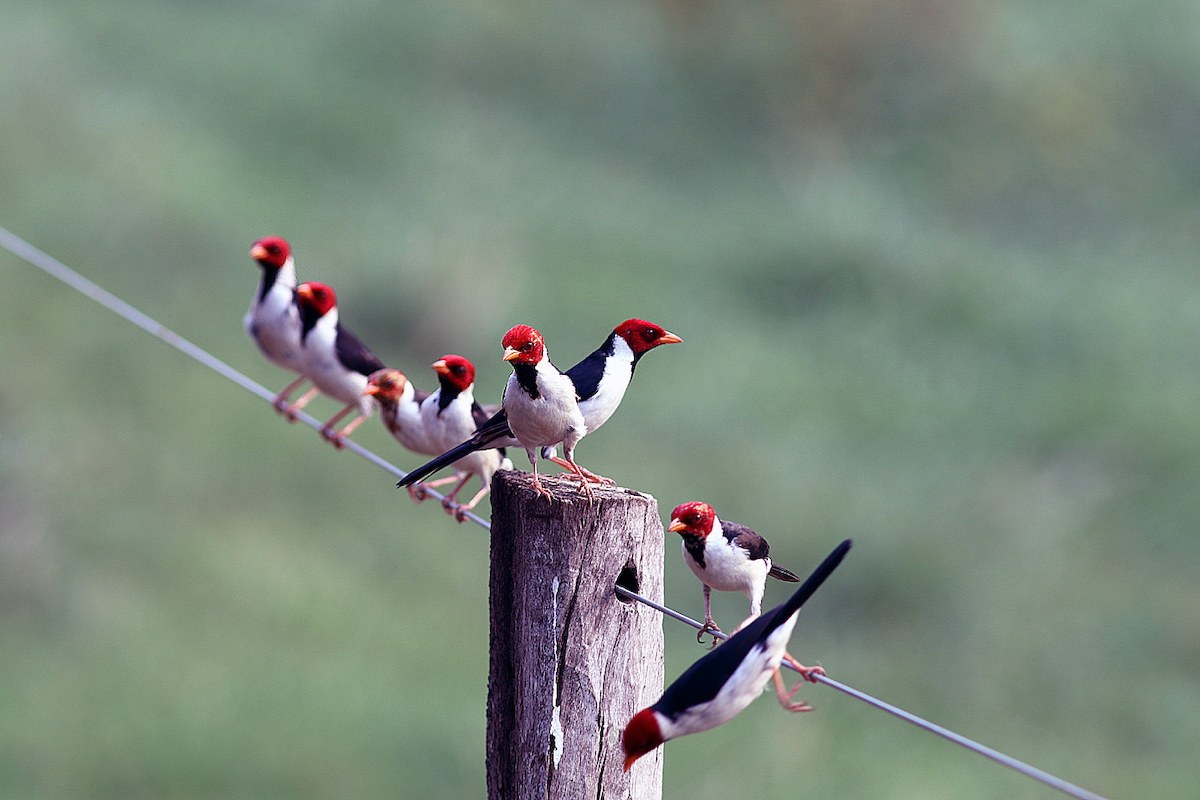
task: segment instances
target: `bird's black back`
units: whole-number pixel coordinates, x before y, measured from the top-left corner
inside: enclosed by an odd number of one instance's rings
[[[367,376],[378,370],[386,368],[384,364],[354,334],[344,327],[339,322],[336,329],[335,346],[335,352],[341,363],[349,369]]]
[[[606,359],[614,353],[616,332],[614,331],[600,347],[565,373],[575,385],[578,400],[586,400],[594,396],[598,390],[600,382],[603,376]]]

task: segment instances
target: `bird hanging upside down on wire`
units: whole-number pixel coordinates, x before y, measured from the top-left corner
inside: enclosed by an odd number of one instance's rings
[[[791,701],[792,697],[805,680],[815,681],[824,669],[803,667],[785,652],[801,606],[834,570],[851,547],[851,540],[844,540],[825,560],[788,600],[754,620],[695,663],[668,687],[656,703],[634,715],[622,733],[626,771],[641,757],[670,739],[715,728],[736,716],[761,694],[768,680],[774,679],[777,696],[782,706],[789,711],[811,711],[807,703]],[[784,658],[799,669],[803,678],[790,691],[786,690],[779,669]]]

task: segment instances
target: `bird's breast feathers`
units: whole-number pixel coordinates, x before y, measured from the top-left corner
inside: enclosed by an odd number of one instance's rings
[[[538,398],[534,399],[521,387],[515,373],[510,377],[504,396],[504,407],[512,433],[526,447],[532,447],[557,444],[569,437],[580,438],[586,431],[586,425],[575,398],[574,385],[569,378],[552,367],[544,370],[540,364],[537,373]]]

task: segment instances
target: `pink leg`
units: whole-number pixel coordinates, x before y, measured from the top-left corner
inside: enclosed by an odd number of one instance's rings
[[[712,617],[710,609],[711,595],[711,588],[706,583],[703,587],[705,603],[705,621],[703,626],[699,631],[697,635],[697,641],[703,644],[703,638],[706,633],[714,632],[721,632]],[[718,639],[714,634],[711,646],[715,647],[718,642]]]
[[[804,682],[804,680],[798,681],[796,685],[789,691],[785,690],[785,685],[779,668],[777,667],[773,673],[773,679],[780,704],[787,710],[793,712],[801,712],[813,710],[811,706],[803,701],[794,702],[790,700]]]
[[[282,414],[288,406],[287,400],[289,395],[298,389],[301,385],[307,381],[306,377],[302,375],[277,394],[272,403],[274,408]]]
[[[295,402],[288,406],[282,412],[290,422],[295,422],[297,418],[296,413],[307,405],[320,391],[314,386]]]
[[[477,494],[472,498],[470,502],[465,505],[460,505],[455,513],[455,517],[460,523],[464,521],[466,512],[472,510],[478,503],[488,492],[490,487],[486,483]]]
[[[818,675],[822,676],[826,674],[824,668],[819,665],[812,667],[806,667],[788,653],[785,653],[783,659],[794,668],[795,668],[804,680],[811,682],[816,683]]]
[[[571,475],[577,476],[582,480],[605,484],[615,484],[613,480],[604,477],[591,472],[572,462],[557,456],[552,456],[548,459],[568,470]]]
[[[335,431],[336,423],[357,408],[357,404],[350,404],[342,409],[323,426],[320,433],[322,437],[333,444],[336,448],[341,449],[343,445],[342,440],[360,424],[366,418],[360,414],[340,431]]]

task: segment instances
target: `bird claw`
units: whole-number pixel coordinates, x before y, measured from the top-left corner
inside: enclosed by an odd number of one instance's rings
[[[468,508],[460,504],[449,498],[445,498],[441,503],[446,512],[454,517],[458,523],[462,523],[465,519]]]
[[[321,428],[320,433],[323,439],[331,443],[335,448],[340,450],[344,448],[344,435],[328,427]]]
[[[428,495],[425,486],[419,483],[415,485],[410,485],[406,487],[410,496],[414,503],[419,503],[424,501]]]
[[[779,667],[774,670],[773,678],[779,702],[784,709],[793,712],[813,711],[813,707],[804,701],[791,701],[792,697],[805,682],[805,678],[797,682],[790,691],[786,690]]]
[[[815,666],[811,667],[804,666],[789,653],[785,653],[783,658],[800,674],[803,680],[814,683],[818,682],[817,677],[826,675],[826,671],[819,663]]]
[[[533,481],[532,488],[540,495],[546,498],[548,502],[552,502],[552,493],[542,485],[540,481],[535,474]]]
[[[703,644],[703,637],[707,634],[713,634],[713,639],[709,647],[710,650],[715,647],[720,641],[715,634],[721,632],[714,620],[710,616],[706,620],[704,624],[698,632],[697,637],[698,643]]]

